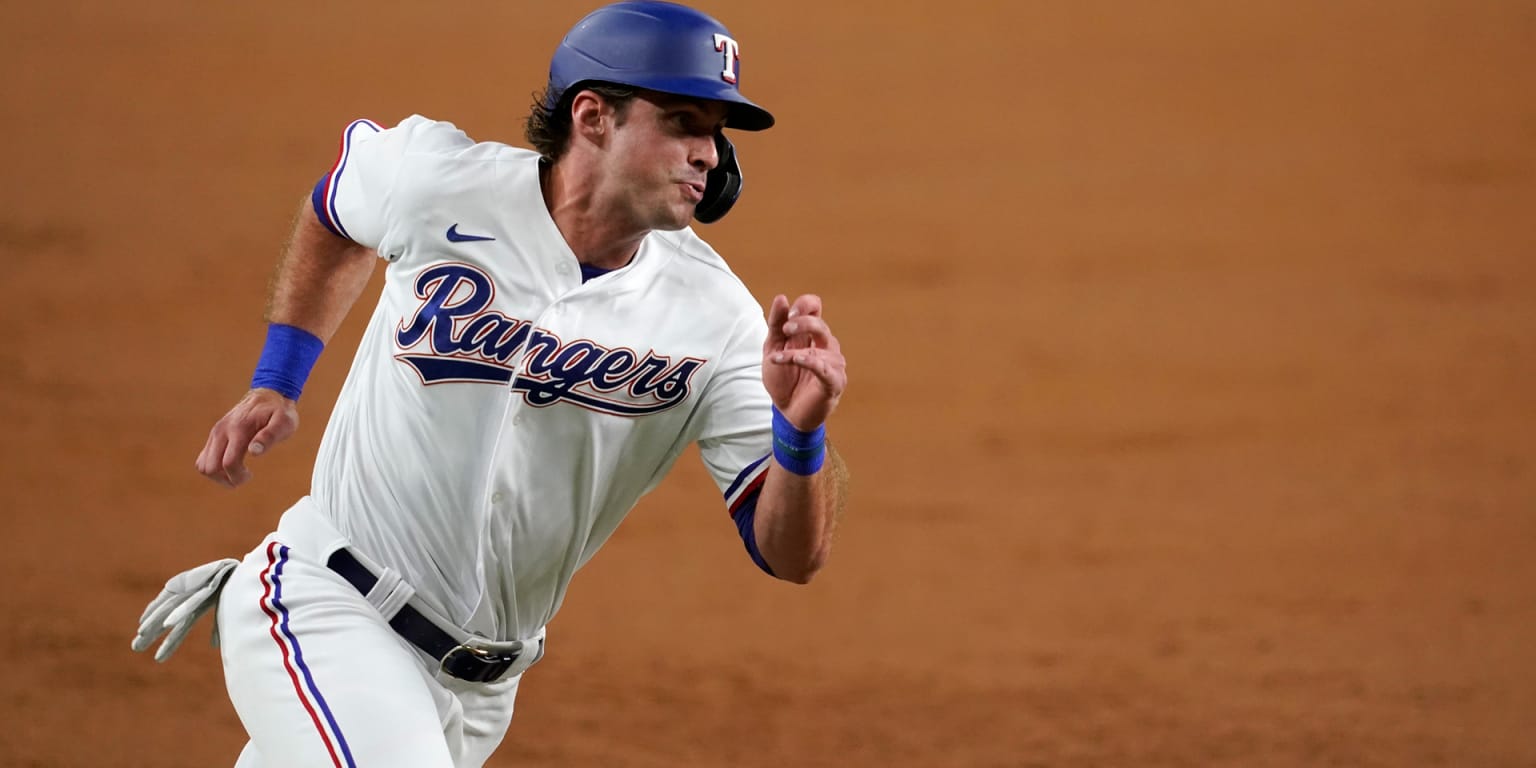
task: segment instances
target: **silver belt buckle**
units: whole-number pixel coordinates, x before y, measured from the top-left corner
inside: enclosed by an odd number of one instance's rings
[[[511,652],[495,651],[474,645],[476,638],[472,638],[450,650],[441,660],[440,669],[452,677],[472,682],[483,683],[493,682],[501,678],[519,658],[523,648]]]

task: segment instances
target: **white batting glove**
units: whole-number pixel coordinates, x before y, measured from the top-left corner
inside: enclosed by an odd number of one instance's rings
[[[233,570],[239,564],[238,560],[226,558],[201,565],[177,575],[167,581],[164,589],[147,607],[141,616],[138,632],[131,645],[132,651],[141,652],[149,648],[160,635],[165,634],[166,638],[154,655],[156,662],[164,662],[175,652],[197,621],[217,604],[220,593]],[[217,629],[215,625],[212,643],[216,646],[218,642]]]

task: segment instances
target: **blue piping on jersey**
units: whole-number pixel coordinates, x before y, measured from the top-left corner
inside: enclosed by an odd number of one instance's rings
[[[330,220],[326,208],[326,190],[333,174],[328,172],[319,181],[312,192],[311,199],[312,206],[319,221],[327,230],[338,237],[345,237]]]
[[[746,478],[750,477],[758,466],[768,459],[771,454],[767,454],[747,465],[738,475],[726,490],[724,494],[727,500],[731,497]]]
[[[739,500],[733,519],[737,526],[739,534],[752,561],[762,570],[770,576],[776,576],[762,556],[757,544],[755,534],[755,518],[756,506],[761,489],[761,484],[752,489]]]

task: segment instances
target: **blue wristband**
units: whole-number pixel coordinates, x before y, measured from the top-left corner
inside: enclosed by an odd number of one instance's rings
[[[819,426],[811,432],[803,432],[790,423],[775,405],[772,410],[773,454],[778,464],[793,473],[804,476],[813,475],[819,471],[825,461],[825,425]]]
[[[309,375],[325,344],[317,337],[298,327],[283,324],[273,323],[269,325],[265,344],[252,379],[251,388],[266,388],[279,392],[286,398],[297,401]]]

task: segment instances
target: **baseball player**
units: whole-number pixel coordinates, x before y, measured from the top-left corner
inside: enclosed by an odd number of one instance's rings
[[[310,489],[243,560],[217,560],[173,577],[142,617],[135,651],[165,635],[155,658],[167,659],[199,617],[213,608],[229,696],[250,737],[237,766],[479,766],[489,757],[509,725],[519,679],[546,651],[545,627],[560,607],[573,574],[591,558],[641,496],[656,486],[688,444],[697,443],[753,563],[774,577],[804,584],[824,565],[843,502],[843,464],[826,442],[824,427],[846,386],[845,362],[817,296],[775,297],[765,314],[722,259],[688,225],[723,217],[741,192],[741,170],[724,129],[763,131],[775,119],[739,92],[742,45],[715,19],[684,6],[648,1],[609,4],[578,22],[552,55],[548,85],[526,122],[533,151],[473,141],[451,124],[413,115],[391,128],[361,119],[344,128],[338,160],[307,199],[274,280],[266,341],[249,392],[214,426],[196,463],[200,473],[233,489],[250,479],[245,459],[271,451],[297,429],[297,402],[311,367],[382,259],[386,281],[323,436]]]

